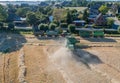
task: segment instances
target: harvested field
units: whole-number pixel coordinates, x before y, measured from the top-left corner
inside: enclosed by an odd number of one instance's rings
[[[88,8],[86,7],[65,7],[65,9],[69,9],[72,10],[76,9],[78,11],[84,11],[84,10]]]
[[[3,77],[3,58],[4,57],[0,56],[0,83],[2,83]]]
[[[0,57],[0,83],[18,83],[17,77],[18,75],[18,71],[17,60],[17,56],[15,56],[19,53],[17,52],[13,52],[13,53],[2,55]]]
[[[75,50],[74,52],[68,49],[64,46],[64,39],[42,39],[36,38],[32,35],[23,36],[21,35],[11,34],[3,37],[1,33],[0,45],[3,47],[7,48],[6,43],[10,47],[10,51],[5,54],[0,48],[1,53],[0,58],[0,83],[23,83],[25,81],[28,83],[119,83],[120,81],[120,52],[119,54],[120,47],[115,46],[113,47],[98,47],[100,46],[84,48]],[[102,44],[106,45],[111,44],[115,45],[119,45],[120,40],[117,38],[99,38],[99,42],[97,38],[93,39],[94,38],[84,39],[80,38],[82,44],[86,44],[93,45],[93,44],[100,45]],[[25,72],[20,73],[21,68],[25,68]],[[22,76],[23,78],[22,82],[20,81],[19,76]],[[17,43],[12,44],[15,39]],[[10,36],[10,42],[8,36]],[[3,41],[7,41],[6,42],[5,44]],[[22,54],[21,56],[19,55]]]

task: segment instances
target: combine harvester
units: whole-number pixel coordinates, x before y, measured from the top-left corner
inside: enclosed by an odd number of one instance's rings
[[[78,41],[75,37],[69,36],[65,39],[67,39],[66,46],[68,48],[72,50],[75,50],[76,48],[76,43],[79,43],[81,41]]]

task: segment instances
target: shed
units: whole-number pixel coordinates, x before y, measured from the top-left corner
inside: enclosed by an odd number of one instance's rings
[[[77,28],[75,29],[79,31],[79,35],[82,37],[91,37],[92,35],[92,29],[86,28]]]
[[[94,30],[92,33],[93,37],[104,37],[104,31],[102,30]]]

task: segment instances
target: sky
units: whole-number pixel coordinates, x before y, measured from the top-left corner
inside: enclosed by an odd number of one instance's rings
[[[1,1],[46,1],[44,0],[0,0]],[[92,1],[120,1],[120,0],[90,0]],[[89,0],[88,0],[88,1],[89,1]]]
[[[1,1],[46,1],[44,0],[0,0]]]

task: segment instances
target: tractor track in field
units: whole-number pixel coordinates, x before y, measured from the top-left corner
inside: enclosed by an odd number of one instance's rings
[[[3,60],[4,58],[3,63],[3,83],[5,83],[10,82],[9,77],[9,65],[10,57],[7,57],[7,59],[4,55],[3,58],[4,56]]]
[[[81,46],[82,44],[81,48],[82,46],[85,47],[83,46],[92,47],[120,47],[120,43],[80,43]],[[36,42],[37,43],[33,42],[35,43],[29,43],[31,42],[27,43],[23,43],[23,44],[28,45],[41,46],[65,46],[61,44],[48,44]]]
[[[73,62],[72,64],[76,65],[77,64],[79,63],[78,62],[75,61],[74,63],[74,58],[75,57],[70,57],[72,56],[68,54],[70,53],[63,55],[62,54],[64,53],[60,54],[58,53],[61,51],[57,50],[59,51],[54,54],[53,52],[53,55],[48,54],[50,53],[47,54],[49,58],[55,67],[56,67],[63,77],[65,79],[66,83],[76,83],[78,82],[85,83],[83,82],[87,83],[89,83],[84,81],[82,82],[79,78],[79,76],[82,77],[81,75],[81,71],[80,73],[82,67],[81,67],[80,68],[80,63],[79,65],[73,67],[73,69],[69,63],[70,61],[70,63]],[[98,76],[98,80],[100,76],[103,80],[103,82],[101,83],[119,83],[120,73],[116,68],[114,68],[111,66],[105,63],[94,64],[87,62],[86,56],[86,52],[82,51],[84,52],[80,51],[83,53],[81,56],[85,56],[85,58],[83,57],[79,57],[80,61],[80,62],[81,63],[85,65],[86,64],[88,65],[90,69],[89,69],[82,71],[82,72],[86,73],[84,72],[89,71],[88,78],[91,71],[92,72],[95,73],[92,75]],[[90,58],[88,58],[91,62],[93,61],[97,61],[93,59],[95,58],[91,58],[91,56],[91,55],[88,54],[88,55]],[[65,64],[62,64],[62,62],[59,62],[62,60],[63,62]],[[46,50],[45,53],[47,53]],[[78,71],[77,73],[75,72]],[[106,80],[107,82],[104,81]],[[63,49],[65,49],[64,47]],[[73,56],[75,56],[74,54]],[[71,61],[72,59],[73,61]],[[90,83],[92,83],[91,81]],[[82,66],[84,65],[81,65]],[[109,71],[106,71],[107,70]],[[113,73],[110,73],[111,72]]]
[[[101,42],[103,43],[79,43],[84,46],[85,45],[89,47],[120,47],[120,43],[114,43],[108,42],[110,43],[106,42]]]
[[[102,76],[106,78],[106,79],[110,81],[110,83],[119,83],[120,82],[119,78],[120,80],[120,73],[117,69],[116,71],[116,68],[114,68],[106,64],[102,64],[98,66],[96,65],[92,66],[94,65],[90,65],[90,68],[94,71],[98,73]],[[110,70],[108,71],[103,71],[105,70]],[[111,71],[112,73],[113,74],[110,73]]]
[[[110,80],[111,83],[119,83],[120,81],[120,70],[119,70],[112,66],[108,64],[104,63],[103,64],[97,65],[91,65],[90,63],[89,67],[94,71],[98,73],[102,76],[109,80]]]
[[[95,73],[99,73],[102,77],[105,77],[108,81],[109,79],[110,83],[119,83],[120,81],[120,70],[119,70],[111,65],[103,62],[101,62],[103,63],[99,62],[99,58],[97,61],[97,58],[92,58],[91,54],[87,53],[89,52],[80,51],[79,49],[80,53],[78,55],[81,53],[83,54],[79,56],[81,58],[83,62],[89,66],[91,70],[97,72]],[[101,64],[96,64],[96,63],[100,63]],[[95,65],[94,63],[95,61]]]

